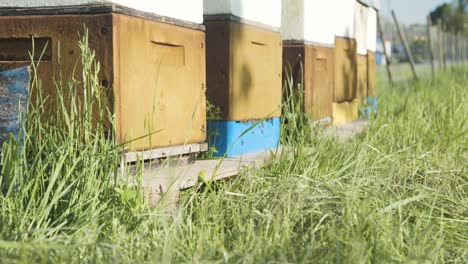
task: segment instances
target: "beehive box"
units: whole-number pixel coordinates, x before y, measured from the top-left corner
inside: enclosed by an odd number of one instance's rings
[[[217,144],[218,151],[217,155],[235,155],[227,148],[242,149],[237,154],[243,154],[275,147],[279,143],[279,138],[282,92],[282,40],[280,32],[281,20],[281,0],[259,0],[255,1],[247,0],[204,0],[204,23],[206,27],[207,51],[207,97],[210,102],[221,109],[221,120],[209,122],[210,135],[215,134],[209,141],[213,145],[217,142],[224,142],[221,146]],[[251,121],[267,119],[269,125],[262,128],[255,126],[249,135],[244,135],[242,139],[238,140],[247,124],[252,124]],[[274,137],[267,140],[262,136],[267,134]],[[268,7],[269,12],[258,12]],[[251,144],[246,142],[256,142],[259,144]]]
[[[89,30],[89,46],[96,51],[96,58],[101,64],[100,80],[108,90],[109,102],[116,116],[117,136],[119,143],[124,143],[140,137],[145,139],[135,141],[127,146],[128,150],[145,150],[206,141],[205,120],[205,35],[202,27],[196,22],[201,20],[201,14],[189,18],[182,14],[177,18],[187,18],[186,21],[170,18],[157,14],[147,13],[113,4],[99,5],[49,7],[0,9],[0,63],[5,69],[29,64],[28,53],[31,48],[31,36],[35,37],[36,57],[46,42],[47,44],[38,75],[43,81],[43,90],[46,95],[54,95],[53,80],[58,77],[58,48],[60,43],[62,76],[70,76],[76,63],[81,58],[80,50],[78,46],[79,34],[83,35],[84,25]],[[33,5],[41,1],[27,1]],[[76,1],[80,3],[90,3],[90,1]],[[199,2],[201,13],[201,1],[192,1]]]
[[[368,70],[368,82],[367,95],[372,98],[377,95],[376,86],[376,59],[377,39],[377,6],[374,6],[368,9],[367,30],[367,46],[368,54],[367,52]]]
[[[335,84],[334,102],[340,102],[351,101],[356,98],[357,82],[357,62],[356,60],[357,46],[355,38],[355,25],[354,20],[356,0],[342,0],[334,2],[338,5],[334,8],[335,26],[335,51],[334,55],[335,65],[334,63],[335,73],[334,77],[335,79],[334,86]]]
[[[333,88],[333,48],[322,47],[317,45],[284,44],[283,61],[284,59],[286,69],[291,68],[291,73],[295,81],[295,87],[303,80],[304,96],[304,112],[315,120],[322,120],[328,118],[332,118]],[[300,71],[303,70],[303,77]]]
[[[334,58],[334,102],[346,102],[353,101],[357,96],[357,66],[356,43],[354,39],[350,38],[336,37],[335,41]]]
[[[356,95],[360,103],[360,104],[364,104],[366,100],[367,96],[368,86],[368,57],[367,59],[368,49],[367,45],[368,43],[368,38],[367,34],[368,26],[368,6],[361,2],[357,1],[355,7],[355,36],[357,47],[357,93]]]
[[[281,51],[282,47],[281,36],[279,32],[267,30],[250,25],[234,21],[205,20],[207,39],[207,83],[208,87],[207,94],[208,99],[222,110],[222,120],[244,120],[261,119],[269,116],[278,118],[281,114]]]
[[[357,119],[358,107],[356,103],[357,93],[358,72],[357,51],[357,42],[355,38],[355,10],[356,0],[335,0],[334,18],[335,32],[334,67],[334,125],[353,121]]]
[[[287,72],[290,68],[296,82],[303,81],[304,97],[304,111],[315,120],[321,120],[332,117],[333,92],[334,74],[334,31],[333,14],[334,10],[333,1],[325,0],[314,1],[296,0],[283,0],[282,17],[282,30],[284,43],[283,52],[283,66]],[[304,73],[301,77],[301,69]]]

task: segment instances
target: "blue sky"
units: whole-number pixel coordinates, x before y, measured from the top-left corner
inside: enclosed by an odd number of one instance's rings
[[[436,7],[441,4],[445,2],[451,2],[447,0],[385,0],[381,0],[382,11],[385,16],[389,15],[392,8],[395,12],[401,23],[407,24],[420,23],[425,23],[428,13]]]

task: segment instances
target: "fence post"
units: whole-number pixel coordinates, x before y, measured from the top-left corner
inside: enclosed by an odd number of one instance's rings
[[[404,46],[406,55],[409,60],[410,65],[412,70],[414,79],[417,80],[418,78],[416,71],[415,66],[414,60],[410,49],[406,38],[399,24],[394,11],[392,11],[392,15],[398,32],[400,39]]]
[[[381,37],[383,44],[384,54],[386,62],[386,66],[388,77],[388,79],[391,86],[393,84],[393,80],[390,65],[392,64],[388,55],[384,37],[383,30],[381,22],[381,17],[379,12],[377,15],[377,21],[379,33]]]
[[[428,16],[427,19],[427,32],[429,55],[431,63],[431,75],[433,80],[435,77],[435,65],[434,56],[434,52],[431,33],[431,28],[432,24],[430,16]]]
[[[448,33],[446,29],[446,25],[443,24],[442,30],[443,42],[443,52],[444,66],[444,70],[447,70],[448,58],[449,54],[448,37]]]
[[[450,34],[451,44],[451,54],[452,68],[454,68],[457,61],[456,60],[456,43],[455,34],[454,32]]]

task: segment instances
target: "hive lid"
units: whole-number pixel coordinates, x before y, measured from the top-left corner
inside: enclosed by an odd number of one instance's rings
[[[145,14],[145,16],[152,16],[163,17],[180,20],[185,22],[199,24],[203,23],[203,0],[114,0],[25,0],[21,1],[15,0],[1,0],[0,7],[3,13],[9,12],[2,9],[11,10],[19,10],[28,15],[32,15],[35,11],[42,10],[54,10],[55,13],[62,13],[60,9],[65,9],[62,11],[70,13],[73,8],[77,8],[80,12],[84,13],[87,7],[90,13],[96,13],[97,8],[102,8],[115,7],[113,11],[119,10],[123,13],[129,13],[133,15],[138,12]]]
[[[245,21],[251,21],[256,23],[259,25],[264,25],[270,28],[280,29],[281,25],[281,0],[203,0],[204,14],[207,19],[215,15],[231,15],[239,18]]]
[[[204,31],[206,29],[203,25],[175,18],[159,15],[154,13],[146,12],[120,5],[111,3],[105,3],[98,5],[82,5],[60,6],[30,7],[0,7],[0,16],[15,16],[50,15],[82,15],[99,14],[116,13],[153,20],[165,23]]]
[[[300,42],[307,44],[326,46],[334,46],[335,30],[334,25],[336,20],[334,15],[336,6],[334,1],[328,0],[311,1],[307,0],[283,0],[282,15],[282,27],[283,39],[288,43]]]
[[[371,7],[377,10],[380,10],[381,6],[380,0],[356,0],[359,2],[369,7]]]

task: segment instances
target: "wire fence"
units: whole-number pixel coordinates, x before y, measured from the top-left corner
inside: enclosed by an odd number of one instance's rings
[[[427,23],[425,32],[420,32],[417,35],[409,34],[410,38],[408,42],[406,30],[401,28],[395,15],[393,24],[392,26],[397,33],[398,39],[395,43],[401,43],[400,47],[404,49],[398,56],[392,52],[387,52],[387,66],[379,66],[379,77],[389,82],[412,79],[417,79],[421,77],[430,77],[435,78],[438,72],[461,66],[467,66],[468,60],[468,33],[464,32],[453,32],[447,31],[445,26],[440,21],[433,26],[429,18]]]

